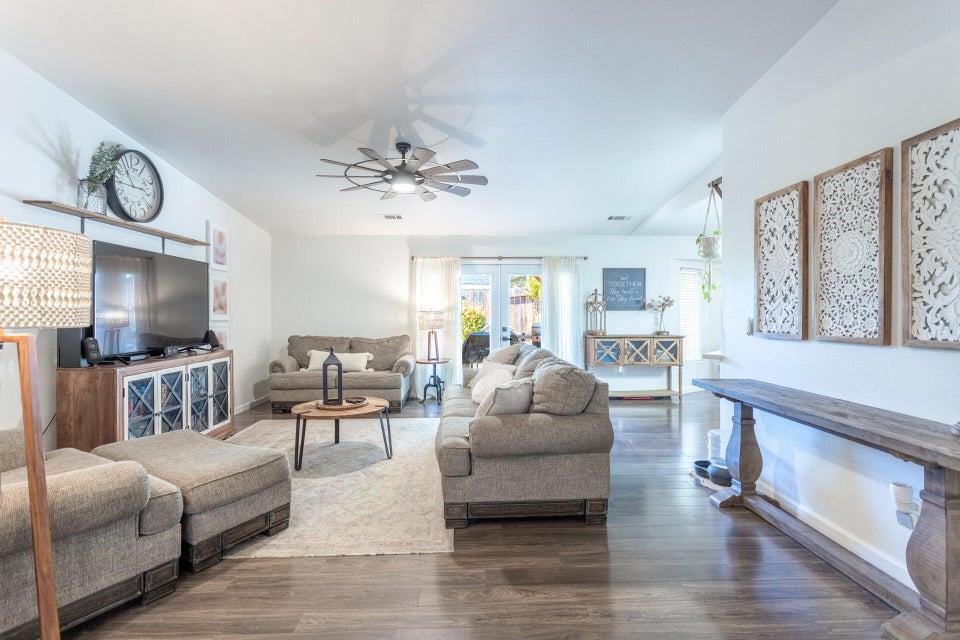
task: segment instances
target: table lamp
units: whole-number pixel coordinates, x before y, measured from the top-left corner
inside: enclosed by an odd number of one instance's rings
[[[437,331],[443,329],[445,325],[445,316],[443,311],[435,310],[423,310],[419,312],[418,325],[420,330],[424,330],[428,332],[427,339],[427,360],[436,360],[440,359],[437,338]]]
[[[5,334],[2,328],[61,328],[90,326],[91,320],[91,282],[92,262],[91,241],[82,235],[30,225],[0,221],[0,346],[11,342],[17,346],[30,513],[40,635],[44,640],[59,639],[59,623],[46,485],[42,435],[39,424],[38,371],[36,344],[34,335]]]

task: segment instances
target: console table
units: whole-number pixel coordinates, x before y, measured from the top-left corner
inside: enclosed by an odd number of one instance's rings
[[[695,379],[693,384],[734,403],[733,428],[726,452],[727,466],[733,478],[732,486],[710,496],[717,508],[744,506],[786,533],[902,613],[882,626],[884,640],[957,640],[960,636],[960,437],[953,435],[949,425],[790,388],[748,379]],[[762,471],[762,458],[755,431],[754,409],[770,413],[894,455],[924,467],[921,514],[907,545],[906,556],[907,569],[918,590],[919,596],[907,587],[786,512],[774,502],[758,495],[755,487]]]
[[[634,334],[616,335],[606,335],[584,334],[584,366],[586,370],[597,366],[666,367],[666,389],[630,391],[610,391],[610,397],[676,397],[682,403],[683,336],[673,335],[638,335]],[[678,386],[676,391],[672,387],[672,373],[674,366],[677,370]]]

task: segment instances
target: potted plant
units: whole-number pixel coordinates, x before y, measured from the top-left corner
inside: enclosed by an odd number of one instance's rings
[[[655,335],[667,335],[670,333],[665,329],[664,322],[664,315],[666,310],[674,305],[674,301],[672,297],[662,295],[652,298],[645,299],[644,304],[644,308],[655,313],[656,330],[654,332]]]
[[[79,180],[77,191],[77,207],[83,209],[106,215],[107,197],[106,182],[112,175],[115,169],[119,153],[123,148],[121,144],[101,141],[91,158],[87,177]]]
[[[721,246],[721,234],[719,210],[716,200],[716,190],[711,182],[706,213],[702,230],[696,240],[698,255],[706,261],[701,284],[701,291],[705,301],[710,302],[713,292],[719,289],[719,283],[715,283],[712,276],[712,261],[720,258]],[[714,212],[717,226],[708,234],[707,227],[711,210]]]

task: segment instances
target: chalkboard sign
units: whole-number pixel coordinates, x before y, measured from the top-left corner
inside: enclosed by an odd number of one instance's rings
[[[646,296],[645,268],[603,268],[603,296],[607,303],[607,311],[632,310],[645,310],[644,300]]]

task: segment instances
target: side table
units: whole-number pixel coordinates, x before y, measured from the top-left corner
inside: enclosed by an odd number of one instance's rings
[[[420,404],[425,402],[427,398],[427,389],[432,387],[436,389],[436,399],[438,404],[442,404],[442,396],[444,383],[437,373],[437,365],[445,364],[451,361],[447,358],[442,359],[416,359],[417,364],[432,365],[432,374],[429,376],[428,381],[423,390],[423,397]]]

